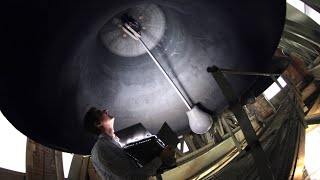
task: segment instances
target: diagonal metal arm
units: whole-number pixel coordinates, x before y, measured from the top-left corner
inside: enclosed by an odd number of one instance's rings
[[[139,38],[138,39],[141,44],[145,49],[148,53],[151,58],[155,63],[164,75],[175,90],[179,96],[182,100],[189,110],[191,110],[191,106],[189,104],[186,100],[185,98],[180,91],[173,82],[172,80],[164,70],[163,68],[153,55],[143,41]]]

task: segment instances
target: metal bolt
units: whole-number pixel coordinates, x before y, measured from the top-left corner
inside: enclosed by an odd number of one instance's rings
[[[139,20],[142,20],[143,18],[143,16],[139,16]]]
[[[148,29],[147,28],[143,26],[142,29],[144,30]]]
[[[117,25],[119,29],[120,28],[123,26],[120,24]]]
[[[123,36],[123,38],[127,37],[127,34],[124,33],[122,36]]]

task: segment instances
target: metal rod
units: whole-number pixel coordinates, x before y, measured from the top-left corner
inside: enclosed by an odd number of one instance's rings
[[[274,73],[269,73],[253,72],[246,72],[234,70],[228,69],[221,69],[219,70],[223,73],[231,74],[242,75],[246,75],[261,76],[267,76],[274,75],[279,76],[282,74]],[[207,70],[209,71],[207,72],[213,72],[214,70],[209,67]]]
[[[139,41],[148,53],[151,58],[159,68],[164,75],[175,90],[177,92],[179,96],[182,100],[189,110],[191,110],[191,106],[189,104],[186,100],[185,98],[180,91],[173,82],[172,80],[164,70],[162,66],[160,64],[152,54],[148,48],[140,38],[138,38]]]

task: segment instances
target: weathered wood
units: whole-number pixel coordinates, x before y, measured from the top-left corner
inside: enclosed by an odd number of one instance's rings
[[[88,169],[89,180],[101,180],[101,179],[98,173],[95,171],[92,160],[90,159],[92,158],[89,158]]]
[[[206,145],[202,140],[200,137],[200,135],[195,134],[194,133],[193,138],[194,143],[199,145],[200,147],[200,148],[205,146]]]
[[[307,116],[312,115],[319,113],[320,113],[320,107],[319,109],[320,105],[320,95],[319,95],[314,104],[308,113]]]
[[[192,151],[196,151],[196,148],[189,134],[185,135],[184,135],[183,139],[184,139],[189,149],[189,151],[194,152]]]
[[[80,175],[82,162],[83,157],[82,155],[78,155],[74,154],[73,157],[71,164],[69,173],[68,178],[68,180],[78,180],[80,179]]]
[[[304,128],[300,128],[300,138],[298,138],[299,140],[299,147],[298,152],[296,165],[294,173],[293,179],[303,179],[304,166],[305,152],[305,135],[306,133]]]
[[[87,179],[88,175],[88,169],[89,157],[85,156],[87,157],[83,157],[82,160],[81,168],[80,173],[80,180],[87,180],[88,178]]]
[[[221,117],[222,123],[223,123],[226,128],[226,129],[231,136],[235,144],[235,147],[236,145],[238,151],[241,152],[242,150],[239,142],[235,136],[227,122],[226,122],[224,117],[222,115]]]
[[[223,136],[225,134],[224,131],[221,120],[220,116],[218,116],[218,119],[220,131],[220,135]]]
[[[55,150],[55,162],[56,168],[57,180],[62,180],[66,179],[64,177],[63,165],[62,158],[62,152],[60,151]]]
[[[177,157],[178,155],[177,159],[184,156],[184,153],[180,150],[176,148],[175,150]]]
[[[30,180],[34,179],[32,177],[33,161],[33,155],[35,150],[35,146],[34,142],[30,139],[28,137],[27,141],[26,150],[26,180]]]
[[[184,139],[182,139],[184,138],[180,139],[179,143],[180,141],[180,148],[183,153],[184,149]]]
[[[201,135],[203,137],[205,144],[209,144],[209,143],[213,142],[213,138],[211,137],[210,133],[206,133]]]
[[[304,101],[313,93],[317,90],[317,88],[314,82],[313,82],[309,84],[306,88],[302,90],[301,95],[302,93],[302,101]]]

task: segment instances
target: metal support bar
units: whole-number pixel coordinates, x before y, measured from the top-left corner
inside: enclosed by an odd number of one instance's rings
[[[178,88],[176,86],[173,81],[165,71],[158,61],[157,60],[150,51],[143,41],[139,38],[138,39],[139,41],[144,48],[147,52],[151,58],[155,63],[166,78],[168,81],[172,86],[175,90],[183,102],[187,107],[190,111],[191,109],[191,104],[190,106],[186,99],[182,94]]]
[[[276,75],[280,76],[282,74],[274,73],[269,73],[253,72],[246,72],[234,70],[228,69],[218,69],[223,73],[231,74],[242,75],[246,75],[261,76],[265,76]],[[214,68],[209,67],[207,70],[207,71],[212,73],[214,72]]]
[[[212,73],[214,78],[221,89],[223,94],[227,100],[230,106],[230,110],[233,112],[237,119],[247,142],[251,153],[257,168],[258,174],[262,180],[269,180],[274,179],[269,163],[263,150],[259,140],[256,134],[246,113],[240,104],[238,99],[233,90],[231,86],[218,67],[214,66],[208,68],[207,71]]]
[[[299,110],[296,104],[290,96],[288,98],[289,102],[294,108],[298,115],[300,120],[304,127],[305,128],[309,127],[308,126],[304,119],[305,119],[305,115]],[[272,78],[274,82],[278,85],[281,90],[283,90],[284,89],[279,82],[275,76],[271,75],[270,77]]]
[[[238,152],[241,152],[242,150],[239,142],[232,131],[229,125],[226,121],[224,117],[222,116],[218,117],[221,118],[222,122],[226,128],[227,131],[231,136],[234,142],[236,147],[237,147]]]

